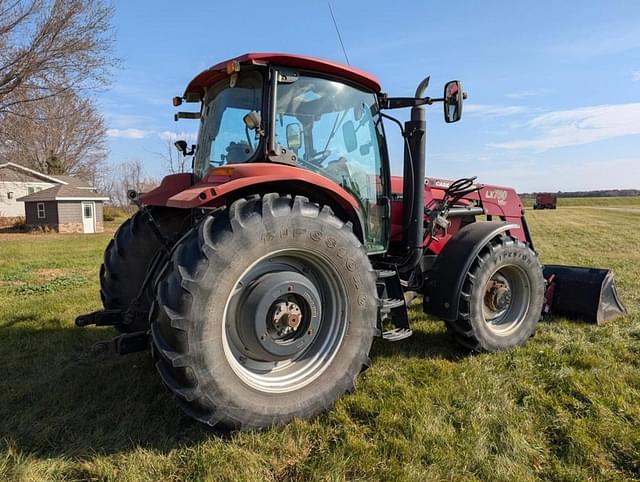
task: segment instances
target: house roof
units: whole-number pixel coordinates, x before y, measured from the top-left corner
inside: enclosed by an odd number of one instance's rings
[[[0,163],[0,168],[8,168],[14,171],[22,171],[26,175],[37,178],[41,181],[66,184],[64,181],[61,181],[52,176],[44,174],[34,170],[18,164],[11,162],[6,162],[1,164]],[[21,180],[19,179],[7,179],[10,180]]]
[[[66,175],[50,175],[54,178],[64,184],[82,189],[95,189],[89,183],[89,182],[83,179],[77,177]]]
[[[51,180],[47,180],[29,173],[19,170],[13,168],[5,164],[0,164],[0,182],[27,183],[32,183],[51,184],[56,182]]]
[[[58,184],[67,185],[83,189],[93,189],[93,187],[85,180],[73,176],[65,175],[54,175],[44,174],[21,165],[11,162],[0,163],[0,181],[49,182]],[[17,172],[22,171],[22,175]]]
[[[104,201],[109,200],[109,197],[101,195],[93,191],[86,188],[82,188],[66,185],[56,185],[56,186],[43,190],[18,198],[17,201],[25,202],[40,201],[70,201],[93,200],[97,200]]]

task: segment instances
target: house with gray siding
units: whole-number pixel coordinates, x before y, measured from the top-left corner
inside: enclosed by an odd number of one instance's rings
[[[23,198],[29,195],[55,187],[63,186],[81,190],[84,197],[89,192],[95,193],[95,189],[86,181],[77,177],[66,175],[57,175],[45,174],[12,162],[0,163],[0,224],[6,224],[14,221],[18,218],[26,218],[26,208]]]
[[[25,221],[28,226],[48,226],[60,232],[71,233],[99,233],[104,231],[103,216],[103,203],[110,198],[97,194],[94,190],[75,187],[68,184],[56,186],[30,194],[18,199],[25,204]]]

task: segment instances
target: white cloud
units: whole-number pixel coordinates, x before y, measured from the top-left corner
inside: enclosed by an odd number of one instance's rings
[[[150,125],[155,119],[151,116],[135,114],[130,114],[115,112],[111,110],[107,110],[104,114],[108,125],[116,129],[123,129],[134,128],[140,125]],[[123,105],[121,102],[117,107],[134,108],[132,105]]]
[[[520,192],[545,191],[563,191],[613,189],[640,189],[640,157],[638,158],[612,159],[594,159],[582,161],[544,162],[534,160],[512,161],[497,168],[481,169],[477,172],[480,181],[491,184],[511,186]]]
[[[581,33],[565,42],[555,42],[551,44],[550,51],[556,55],[586,58],[603,55],[610,55],[640,48],[640,29],[637,25],[607,24],[602,24],[598,31],[590,32],[589,36]]]
[[[632,80],[635,81],[640,81],[640,71],[636,71],[632,73]]]
[[[151,132],[140,129],[132,128],[127,129],[107,129],[107,136],[112,137],[118,138],[135,139],[140,139],[145,137]]]
[[[499,117],[525,113],[529,110],[523,106],[509,106],[489,104],[475,104],[472,103],[464,105],[463,112],[471,114],[492,117]]]
[[[505,149],[524,149],[545,150],[568,146],[587,144],[598,141],[619,137],[633,135],[640,135],[640,103],[629,103],[625,104],[590,106],[570,110],[550,112],[538,116],[526,123],[524,127],[540,132],[537,136],[531,138],[500,143],[490,144],[490,146]]]
[[[543,96],[548,94],[552,92],[552,89],[542,88],[535,88],[533,89],[527,89],[505,94],[506,98],[516,99],[520,99],[530,97],[534,97]]]
[[[184,140],[188,142],[196,142],[197,132],[181,132],[163,131],[157,134],[159,138],[165,141],[175,142],[177,140]]]

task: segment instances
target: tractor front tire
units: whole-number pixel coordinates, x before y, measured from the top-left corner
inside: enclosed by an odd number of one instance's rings
[[[149,330],[148,315],[144,314],[150,310],[153,294],[151,283],[141,292],[146,275],[155,256],[160,255],[163,245],[161,240],[154,231],[148,218],[143,212],[138,211],[120,226],[105,250],[103,263],[100,269],[101,298],[105,309],[127,311],[133,302],[137,301],[135,309],[139,314],[114,326],[121,333]],[[188,214],[185,210],[151,207],[150,212],[157,223],[163,236],[175,241],[181,232],[185,231],[188,224]]]
[[[454,322],[447,322],[447,328],[462,345],[475,351],[495,352],[522,345],[534,334],[541,315],[544,298],[544,279],[542,269],[535,253],[522,242],[507,235],[503,235],[494,239],[484,247],[474,261],[466,276],[460,296],[458,319]]]
[[[269,194],[235,201],[223,214],[207,217],[181,240],[157,284],[157,294],[151,316],[152,348],[157,370],[179,405],[190,417],[209,425],[244,430],[259,429],[284,423],[296,417],[312,417],[329,408],[336,399],[353,388],[356,377],[368,363],[368,355],[376,329],[377,303],[376,278],[366,253],[350,226],[334,216],[328,207],[320,207],[304,198]]]

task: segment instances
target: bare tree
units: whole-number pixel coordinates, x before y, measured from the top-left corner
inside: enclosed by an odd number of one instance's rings
[[[165,146],[164,152],[157,152],[156,155],[163,159],[166,168],[170,174],[189,172],[191,167],[191,157],[186,157],[175,148],[173,140],[164,136]]]
[[[111,175],[102,176],[98,178],[96,185],[99,191],[109,196],[112,204],[119,207],[130,207],[129,200],[127,196],[127,192],[132,189],[138,192],[147,192],[159,184],[157,180],[146,174],[142,162],[137,159],[121,162],[113,171]]]
[[[53,97],[66,92],[100,88],[109,84],[111,68],[118,62],[113,56],[113,36],[111,22],[113,8],[100,0],[0,0],[0,118],[10,114],[23,115],[16,106]]]
[[[19,159],[20,163],[37,171],[52,174],[68,174],[90,179],[94,177],[107,156],[106,129],[103,118],[91,99],[79,97],[71,92],[65,92],[56,96],[20,106],[20,111],[23,115],[8,115],[0,125],[0,153],[3,157]]]
[[[177,150],[174,143],[178,140],[184,140],[187,144],[191,144],[191,150],[196,140],[196,133],[187,131],[180,132],[164,131],[158,135],[165,142],[163,152],[155,152],[154,154],[163,160],[167,171],[171,174],[190,172],[192,167],[193,157],[189,156],[185,157],[182,153]]]

